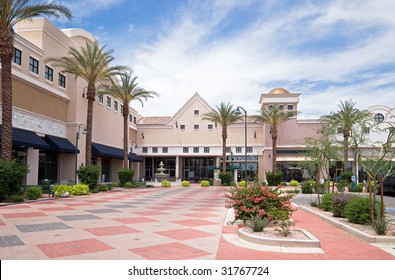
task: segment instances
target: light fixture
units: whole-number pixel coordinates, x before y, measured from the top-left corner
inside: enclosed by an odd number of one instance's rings
[[[241,109],[244,113],[245,119],[245,132],[244,130],[245,138],[245,168],[244,166],[245,172],[245,181],[247,181],[247,111],[242,107],[238,106],[236,110],[237,115],[238,114],[241,114]]]
[[[83,98],[85,98],[85,90],[87,90],[87,87],[84,87],[82,95]]]
[[[138,145],[136,143],[134,147],[136,149],[138,149]]]
[[[144,133],[143,131],[141,134],[142,139],[144,139],[145,138]]]
[[[76,138],[75,161],[75,184],[77,184],[77,168],[78,150],[78,144],[80,136],[80,131],[83,126],[84,128],[81,134],[88,134],[88,130],[85,124],[83,123],[81,123],[77,125]]]

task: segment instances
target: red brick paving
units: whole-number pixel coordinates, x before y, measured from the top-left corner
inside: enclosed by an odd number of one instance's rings
[[[152,218],[140,217],[133,217],[129,218],[123,218],[113,219],[116,221],[126,224],[140,223],[155,222],[159,222],[158,220],[150,219]]]
[[[3,207],[3,209],[21,209],[32,208],[29,205],[25,204],[20,204],[22,205],[8,205]]]
[[[214,234],[192,229],[178,229],[176,230],[172,230],[157,232],[156,233],[164,236],[172,238],[178,240],[184,240],[200,238],[205,237],[214,236]]]
[[[134,212],[132,213],[144,216],[148,216],[163,215],[169,215],[169,213],[158,211],[145,211],[141,212]]]
[[[215,225],[216,223],[203,220],[199,219],[193,219],[189,220],[185,220],[173,221],[170,222],[174,223],[187,226],[200,226],[211,225]]]
[[[129,249],[131,251],[135,253],[140,255],[146,259],[151,260],[182,260],[191,259],[204,256],[209,255],[209,253],[205,251],[189,246],[179,243],[170,243],[168,244],[164,244],[146,247]]]
[[[200,218],[213,217],[217,217],[217,215],[208,213],[189,213],[187,214],[182,214],[182,215],[196,218]]]
[[[42,212],[22,212],[20,213],[11,213],[1,214],[6,218],[24,218],[33,217],[46,216],[48,215]]]
[[[102,242],[96,239],[83,239],[81,240],[77,240],[66,242],[52,243],[44,244],[40,244],[36,245],[42,252],[50,258],[57,258],[76,255],[91,253],[99,252],[113,249],[113,248]]]
[[[69,207],[46,207],[42,208],[39,208],[39,210],[44,211],[70,211],[75,210],[75,208]]]
[[[7,224],[1,220],[0,221],[0,226],[5,226]]]
[[[136,233],[141,231],[125,226],[110,226],[106,227],[90,228],[83,229],[97,236],[106,236],[120,234]]]

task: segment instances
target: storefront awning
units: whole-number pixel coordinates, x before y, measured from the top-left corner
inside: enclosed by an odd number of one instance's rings
[[[48,144],[34,132],[32,131],[25,130],[16,128],[12,128],[12,145],[16,147],[30,147],[38,149],[48,149],[50,148]],[[0,138],[2,137],[1,133],[2,133],[0,128]]]
[[[68,153],[74,153],[76,152],[76,148],[68,139],[64,138],[56,137],[57,136],[46,135],[44,139],[48,144],[49,145],[51,150],[54,151]]]
[[[129,153],[128,158],[130,160],[133,162],[143,162],[143,161],[139,156],[134,153]]]
[[[92,143],[92,154],[93,156],[102,157],[119,159],[123,159],[123,149],[113,147],[101,144],[96,143]]]

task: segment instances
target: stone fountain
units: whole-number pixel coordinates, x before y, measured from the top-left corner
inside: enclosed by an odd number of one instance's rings
[[[165,179],[168,178],[169,175],[163,171],[166,171],[166,168],[164,168],[164,165],[162,161],[161,161],[159,165],[161,167],[157,168],[158,173],[155,173],[154,175],[156,179],[160,182]]]

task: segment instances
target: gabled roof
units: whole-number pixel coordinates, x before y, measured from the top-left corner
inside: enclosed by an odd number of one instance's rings
[[[186,110],[197,100],[210,112],[214,110],[214,108],[209,105],[200,95],[196,92],[181,108],[171,119],[168,124],[170,125],[174,124],[182,113]]]
[[[142,118],[138,120],[138,124],[141,125],[164,125],[168,124],[171,119],[171,117],[169,116],[157,117],[153,116],[155,117],[142,117]]]

